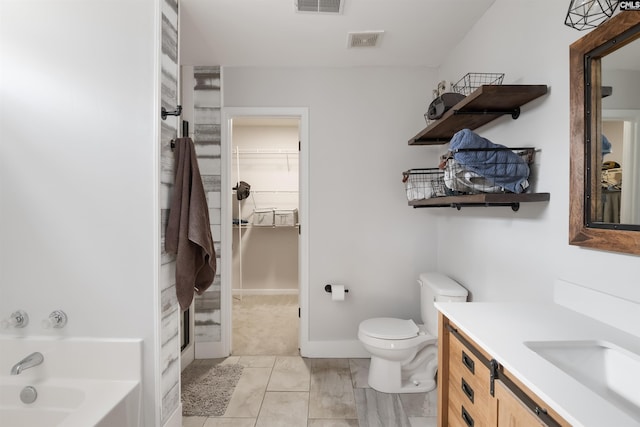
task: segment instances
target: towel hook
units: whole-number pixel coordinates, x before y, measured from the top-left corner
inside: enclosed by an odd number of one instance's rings
[[[189,135],[189,122],[183,119],[182,124],[182,129],[183,137],[188,137]],[[170,142],[170,147],[172,151],[174,150],[176,145],[175,143],[175,139],[171,139]],[[181,108],[180,106],[177,107]]]
[[[174,116],[180,116],[182,111],[182,107],[181,105],[177,105],[176,109],[173,111],[167,111],[165,107],[161,107],[161,118],[166,121],[167,116],[171,115]]]

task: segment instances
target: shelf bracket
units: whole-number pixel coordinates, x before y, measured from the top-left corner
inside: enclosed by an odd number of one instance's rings
[[[517,119],[520,115],[520,107],[517,107],[511,110],[483,110],[471,111],[454,110],[453,113],[455,115],[511,115],[512,119]]]
[[[502,206],[507,207],[511,207],[512,211],[517,212],[520,207],[520,202],[511,202],[509,203],[453,203],[449,206],[452,208],[456,208],[459,211],[463,207],[471,207],[475,206],[484,207],[500,207]],[[414,206],[417,207],[442,207],[440,206]]]
[[[167,111],[165,107],[161,107],[161,116],[162,120],[166,120],[167,116],[180,116],[182,112],[182,107],[181,105],[177,105],[176,109],[173,111]]]

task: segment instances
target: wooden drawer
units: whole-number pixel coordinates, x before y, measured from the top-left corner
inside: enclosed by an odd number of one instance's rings
[[[464,391],[461,384],[464,378],[449,375],[449,397],[450,405],[449,409],[455,411],[455,418],[462,420],[463,407],[469,417],[475,421],[474,426],[482,426],[489,425],[493,419],[492,409],[494,406],[494,401],[489,392],[489,385],[487,384],[482,388],[472,388],[465,380],[466,388]]]
[[[448,407],[448,418],[449,426],[472,427],[486,427],[491,425],[491,418],[487,416],[486,409],[488,408],[470,404],[467,398],[460,393],[450,393]]]
[[[490,394],[490,370],[481,359],[477,356],[452,333],[449,348],[449,374],[448,378],[449,394],[449,400],[448,417],[450,425],[470,426],[479,427],[491,425],[494,418],[493,409],[495,405],[494,399]]]
[[[482,361],[477,357],[461,342],[455,336],[451,336],[449,359],[450,367],[450,373],[463,378],[469,385],[475,389],[485,388],[489,391],[490,379],[490,371],[488,367],[484,365]],[[461,381],[457,381],[458,385]]]

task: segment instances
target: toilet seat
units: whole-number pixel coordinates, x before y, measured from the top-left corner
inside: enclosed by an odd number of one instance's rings
[[[371,318],[360,323],[360,331],[371,337],[381,339],[391,339],[395,340],[412,338],[418,335],[419,329],[413,320],[409,319],[409,320],[393,318]]]
[[[361,322],[358,331],[358,337],[360,341],[369,346],[383,350],[399,350],[415,348],[421,345],[431,342],[435,343],[438,339],[425,331],[424,328],[417,325],[411,320],[391,318],[373,318]]]

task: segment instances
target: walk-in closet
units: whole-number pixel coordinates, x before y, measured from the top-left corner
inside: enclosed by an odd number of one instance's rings
[[[232,296],[232,353],[238,355],[294,355],[298,353],[299,320],[298,315],[298,250],[299,228],[298,220],[299,188],[299,120],[286,118],[233,118],[232,135],[232,181],[235,185],[232,195],[233,238],[232,243]]]

